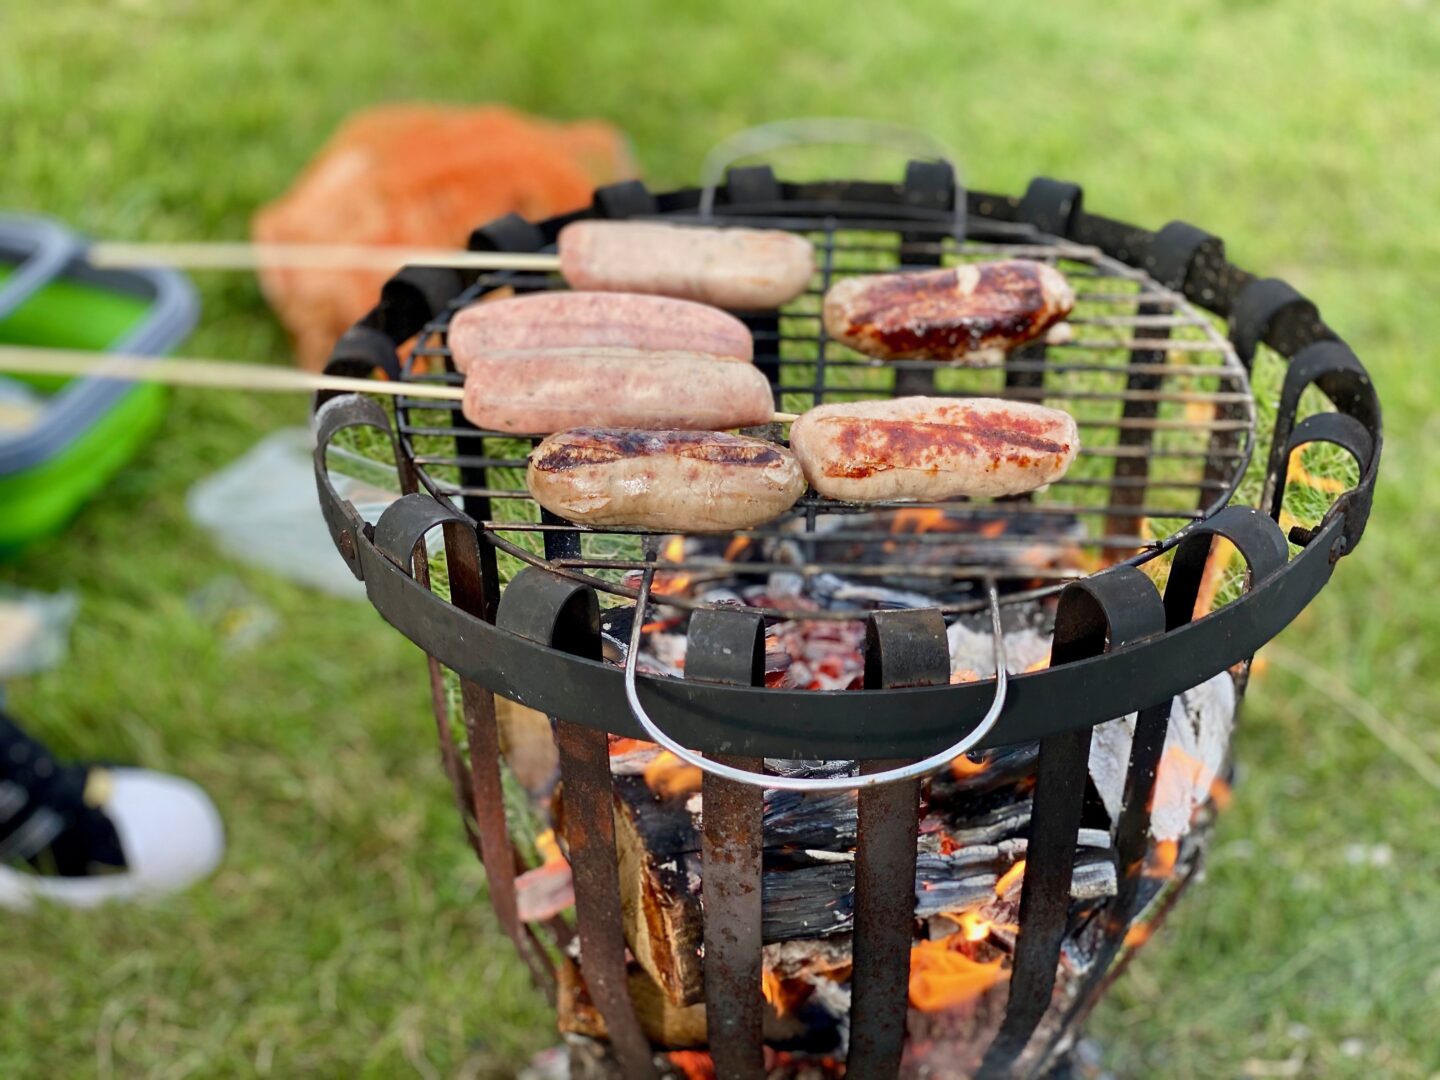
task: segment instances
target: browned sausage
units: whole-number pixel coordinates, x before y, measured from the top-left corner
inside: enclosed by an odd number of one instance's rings
[[[822,317],[828,335],[863,354],[884,359],[962,360],[991,349],[1008,350],[1036,338],[1066,316],[1074,306],[1074,292],[1061,272],[1041,262],[1017,259],[971,264],[936,271],[856,276],[841,280],[826,293]]]
[[[706,532],[749,528],[767,522],[788,510],[805,490],[805,481],[795,457],[783,447],[764,440],[716,432],[581,428],[549,436],[531,453],[526,475],[530,492],[542,507],[568,520],[595,526],[631,526],[663,531]]]
[[[1034,404],[997,399],[963,399],[913,397],[818,406],[802,415],[791,427],[791,445],[811,485],[824,496],[858,503],[891,500],[935,501],[962,496],[994,497],[1028,492],[1063,476],[1079,449],[1078,429],[1072,417],[1062,411]]]
[[[558,239],[562,273],[571,288],[661,294],[738,310],[776,309],[803,293],[814,271],[814,248],[806,239],[784,231],[737,228],[716,228],[613,221],[578,221],[563,227]]]
[[[480,429],[517,434],[546,434],[586,424],[642,428],[725,429],[769,423],[775,406],[768,378],[751,363],[721,362],[700,354],[616,348],[485,351],[472,358],[466,376],[463,412]]]
[[[752,361],[753,343],[749,330],[735,317],[710,306],[667,297],[618,293],[559,291],[482,302],[468,306],[455,315],[449,326],[448,341],[457,370],[465,372],[475,356],[489,351],[589,347],[682,351],[724,360]]]

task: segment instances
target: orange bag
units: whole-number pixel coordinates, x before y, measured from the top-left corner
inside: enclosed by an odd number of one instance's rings
[[[285,195],[256,212],[251,233],[256,242],[400,244],[423,247],[462,247],[474,227],[512,211],[534,220],[587,206],[594,188],[636,174],[624,135],[605,122],[556,123],[534,119],[500,106],[466,107],[395,105],[366,110],[347,121]],[[312,370],[322,367],[337,338],[376,303],[387,274],[364,270],[306,270],[271,268],[260,272],[261,290],[292,337],[299,362]]]

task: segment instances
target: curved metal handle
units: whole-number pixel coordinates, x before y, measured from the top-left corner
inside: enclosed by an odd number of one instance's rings
[[[995,649],[996,679],[995,695],[989,709],[979,723],[956,743],[922,760],[887,770],[851,777],[821,778],[785,777],[750,771],[712,761],[680,744],[655,724],[639,700],[636,679],[636,666],[643,632],[645,607],[649,599],[654,570],[647,568],[642,577],[624,670],[624,683],[627,702],[634,717],[650,738],[685,762],[715,776],[757,787],[802,792],[844,792],[914,779],[936,771],[977,744],[994,726],[1003,710],[1008,690],[1008,677],[997,589],[993,581],[987,584]]]
[[[810,145],[847,145],[884,147],[949,163],[956,174],[956,199],[957,235],[963,235],[966,200],[958,166],[946,146],[929,133],[903,125],[853,118],[831,118],[822,117],[785,120],[748,128],[723,139],[707,153],[700,170],[701,192],[698,210],[702,218],[713,217],[716,192],[729,166],[744,158],[789,146]]]

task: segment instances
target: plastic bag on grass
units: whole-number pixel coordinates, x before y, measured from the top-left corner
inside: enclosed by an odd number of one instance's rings
[[[193,486],[186,497],[189,518],[207,530],[221,549],[239,561],[264,568],[290,580],[337,596],[358,599],[365,595],[363,584],[355,579],[334,546],[317,499],[313,462],[314,435],[306,428],[275,431],[234,462]],[[340,495],[352,502],[365,520],[373,522],[399,494],[380,485],[394,482],[393,470],[337,448],[331,451],[332,479]],[[429,542],[440,543],[438,529]]]

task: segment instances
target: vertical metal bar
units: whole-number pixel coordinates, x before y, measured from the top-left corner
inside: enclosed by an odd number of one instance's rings
[[[1075,852],[1088,779],[1091,728],[1041,739],[1019,915],[1019,930],[1006,1013],[996,1038],[986,1053],[977,1076],[989,1080],[1008,1077],[1053,1000],[1058,965],[1068,923]],[[1165,629],[1164,612],[1159,594],[1144,573],[1126,566],[1066,587],[1058,607],[1051,659],[1052,668],[1088,658]]]
[[[999,1034],[987,1052],[978,1075],[985,1078],[1008,1076],[1015,1060],[1023,1052],[1052,999],[1061,948],[1068,921],[1074,854],[1080,823],[1091,738],[1090,728],[1041,740],[1038,767],[1019,916],[1019,933],[1006,1013]]]
[[[617,1060],[624,1076],[652,1080],[657,1076],[649,1042],[641,1028],[629,991],[615,838],[614,797],[606,733],[554,717],[561,775],[564,830],[573,877],[582,974],[591,998],[604,1021]],[[600,658],[598,602],[594,590],[533,567],[521,571],[508,585],[497,612],[496,623],[507,630],[561,651],[596,660]]]
[[[911,948],[913,944],[920,782],[915,780],[864,789],[858,795],[858,830],[856,854],[851,1029],[847,1076],[883,1078],[899,1074],[906,1031]],[[867,627],[866,684],[870,689],[943,684],[949,679],[949,658],[943,618],[935,608],[875,613]],[[861,772],[878,772],[898,763],[872,760],[863,764]]]
[[[702,786],[702,832],[704,923],[704,981],[708,1045],[718,1076],[737,1080],[761,1080],[765,1074],[763,1034],[764,1000],[762,989],[762,891],[763,789],[706,774]],[[764,618],[736,611],[704,610],[693,613],[688,632],[686,678],[744,686],[764,685]],[[755,772],[763,770],[762,758],[726,756],[721,762]]]
[[[546,955],[519,918],[515,883],[517,859],[508,831],[500,766],[501,754],[493,692],[470,680],[461,678],[462,713],[470,762],[469,789],[491,904],[502,927],[542,988],[553,995],[556,976]],[[499,593],[498,585],[486,581],[485,563],[474,531],[460,522],[446,522],[444,528],[451,602],[466,612],[493,622]]]
[[[582,971],[591,998],[602,1016],[623,1076],[647,1079],[656,1077],[650,1044],[640,1027],[627,985],[626,947],[623,930],[607,734],[603,732],[561,720],[556,729],[562,783],[565,829],[573,875]]]

